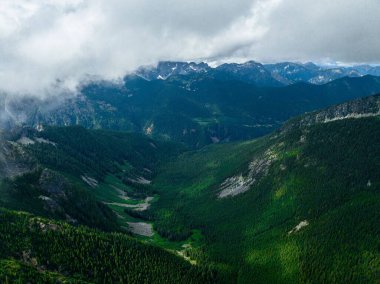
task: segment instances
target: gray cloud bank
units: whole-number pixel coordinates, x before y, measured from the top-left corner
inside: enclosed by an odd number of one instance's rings
[[[54,92],[57,88],[74,90],[79,81],[91,75],[109,79],[117,78],[141,65],[153,64],[160,60],[205,60],[212,61],[235,60],[280,61],[284,60],[303,61],[328,61],[380,63],[380,18],[377,14],[380,10],[380,1],[376,0],[241,0],[228,1],[224,0],[154,0],[0,0],[0,89],[11,94],[26,93],[44,95]]]

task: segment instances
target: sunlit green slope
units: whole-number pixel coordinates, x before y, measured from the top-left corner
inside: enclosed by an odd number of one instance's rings
[[[184,239],[195,229],[200,229],[205,238],[202,253],[197,255],[198,259],[215,263],[232,278],[226,278],[228,282],[249,283],[374,283],[380,279],[380,141],[379,97],[372,97],[307,115],[289,122],[281,131],[256,141],[207,147],[199,151],[184,154],[176,161],[166,164],[154,182],[154,186],[159,190],[160,198],[154,205],[153,215],[156,220],[156,229],[163,235],[176,240]]]

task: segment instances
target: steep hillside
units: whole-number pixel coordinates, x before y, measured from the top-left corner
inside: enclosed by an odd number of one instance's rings
[[[212,270],[203,270],[199,267],[194,266],[166,251],[139,242],[123,234],[105,233],[83,227],[76,228],[66,224],[40,218],[27,214],[0,209],[0,282],[5,283],[214,283],[218,281]]]
[[[3,134],[1,139],[0,164],[0,201],[2,205],[15,210],[21,210],[48,217],[62,219],[74,224],[82,224],[107,230],[119,230],[121,225],[115,211],[110,209],[108,203],[119,203],[124,206],[133,206],[141,199],[153,194],[148,185],[155,174],[157,165],[173,155],[182,151],[182,147],[174,144],[157,142],[137,134],[87,130],[81,127],[73,127],[59,128],[49,127],[39,132],[29,128],[20,128]]]
[[[288,123],[282,130],[261,139],[249,142],[210,146],[198,151],[182,154],[178,160],[165,165],[153,182],[160,195],[160,199],[153,206],[149,217],[155,219],[155,228],[161,234],[175,240],[183,240],[195,230],[200,230],[204,238],[204,245],[193,256],[196,260],[211,262],[230,275],[228,282],[251,283],[377,283],[380,273],[380,173],[380,121],[379,116],[380,96],[355,101],[303,116]]]

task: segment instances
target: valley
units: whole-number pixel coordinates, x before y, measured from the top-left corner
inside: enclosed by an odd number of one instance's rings
[[[2,135],[3,151],[0,170],[9,176],[1,184],[1,206],[67,222],[74,226],[85,225],[103,230],[128,234],[142,244],[161,248],[189,265],[206,272],[211,282],[234,283],[246,283],[253,279],[258,283],[333,282],[337,279],[350,282],[372,282],[378,277],[380,257],[376,249],[380,241],[378,211],[380,204],[378,187],[380,183],[378,171],[380,152],[378,145],[380,96],[372,96],[307,114],[291,120],[274,133],[254,140],[211,145],[195,150],[178,143],[159,141],[137,134],[99,130],[87,130],[81,127],[47,127],[42,132],[29,128],[20,128]],[[15,267],[21,263],[16,259]]]

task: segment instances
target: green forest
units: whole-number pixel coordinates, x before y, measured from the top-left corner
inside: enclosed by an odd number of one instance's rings
[[[212,283],[216,281],[216,275],[214,271],[193,266],[172,254],[156,247],[141,243],[124,234],[116,233],[105,233],[98,230],[93,230],[83,227],[76,228],[60,222],[54,222],[27,214],[9,211],[1,209],[0,214],[0,234],[1,238],[0,249],[1,257],[0,280],[4,283],[21,283],[31,281],[35,283],[55,283],[59,282],[68,283],[156,283]]]
[[[267,136],[255,140],[211,145],[195,150],[179,143],[154,140],[138,134],[100,130],[90,130],[80,127],[47,127],[42,133],[29,128],[21,128],[7,135],[2,145],[8,154],[4,159],[11,167],[15,162],[18,169],[27,165],[30,170],[14,177],[6,177],[0,183],[0,273],[0,282],[7,283],[378,283],[380,275],[380,117],[344,119],[326,123],[304,124],[305,115],[288,122],[298,127],[286,126]],[[224,184],[233,177],[240,182],[232,186],[232,191],[247,186],[240,194],[224,197],[220,195]],[[139,222],[152,227],[152,234],[146,235],[132,232],[130,226]],[[34,143],[19,143],[24,136]]]
[[[158,188],[162,188],[159,201],[154,204],[153,213],[158,231],[177,240],[185,239],[194,227],[202,230],[204,237],[204,257],[217,263],[224,269],[233,271],[233,281],[246,284],[253,278],[259,283],[374,283],[380,279],[380,176],[379,172],[380,162],[380,120],[376,118],[346,120],[312,126],[283,133],[280,132],[256,141],[230,145],[213,146],[202,150],[184,154],[176,161],[165,165],[153,184]],[[217,199],[216,194],[221,183],[233,174],[246,171],[249,160],[269,148],[273,148],[278,157],[266,176],[247,192],[232,198]],[[288,233],[305,219],[309,225],[295,233]]]

